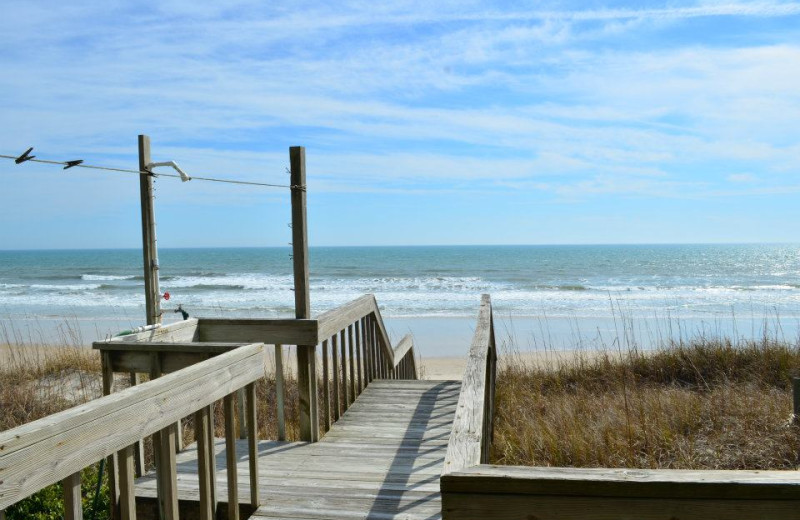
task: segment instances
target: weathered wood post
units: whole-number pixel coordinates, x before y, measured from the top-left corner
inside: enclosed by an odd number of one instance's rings
[[[793,402],[793,424],[800,424],[800,377],[793,377],[792,380]]]
[[[311,315],[310,302],[306,196],[306,180],[305,147],[290,147],[291,196],[292,216],[292,237],[296,319],[309,319]],[[297,345],[298,388],[299,398],[299,423],[301,440],[315,442],[319,438],[316,365],[316,345]]]
[[[147,325],[161,324],[162,320],[160,306],[160,293],[158,275],[158,260],[156,238],[156,226],[153,201],[153,176],[150,174],[140,173],[140,190],[144,277],[145,288],[146,320]],[[150,145],[150,138],[146,135],[138,135],[139,167],[140,172],[148,172],[148,166],[151,162]]]

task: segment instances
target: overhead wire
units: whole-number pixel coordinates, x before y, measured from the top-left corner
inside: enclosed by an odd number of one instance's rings
[[[84,164],[74,164],[74,161],[57,161],[41,159],[30,157],[23,162],[32,162],[70,167],[82,168],[135,174],[140,175],[151,175],[155,177],[164,177],[181,178],[179,174],[161,173],[156,173],[151,171],[119,168],[113,167]],[[306,186],[296,185],[265,183],[260,182],[197,176],[192,175],[192,180],[196,180],[223,183],[243,185],[248,185],[264,187],[297,189],[304,190]],[[13,156],[0,154],[0,158],[16,160],[19,156]]]

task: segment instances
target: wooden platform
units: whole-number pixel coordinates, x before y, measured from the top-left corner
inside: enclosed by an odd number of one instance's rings
[[[251,518],[320,519],[441,519],[440,477],[461,385],[459,381],[426,381],[382,380],[372,382],[331,430],[317,443],[263,441],[259,443],[259,464],[262,505]],[[178,484],[181,509],[191,510],[192,503],[198,500],[197,456],[194,446],[190,446],[178,456]],[[223,440],[217,440],[217,493],[221,507],[226,509],[225,453]],[[248,468],[246,441],[240,441],[237,451],[240,497],[248,497]],[[136,496],[143,505],[156,497],[155,477],[147,476],[136,481]]]

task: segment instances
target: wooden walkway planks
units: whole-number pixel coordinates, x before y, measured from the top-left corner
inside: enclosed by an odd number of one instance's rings
[[[460,381],[375,380],[371,383],[326,435],[317,443],[263,441],[259,443],[259,469],[261,506],[251,518],[257,519],[420,519],[431,520],[441,518],[439,479],[460,391]],[[197,451],[193,445],[177,456],[179,498],[183,501],[198,501]],[[240,497],[247,497],[249,473],[246,440],[237,444],[237,465]],[[223,504],[226,494],[224,441],[218,440],[216,447],[217,473],[217,494]],[[154,477],[146,476],[136,481],[137,497],[153,498],[156,491]]]

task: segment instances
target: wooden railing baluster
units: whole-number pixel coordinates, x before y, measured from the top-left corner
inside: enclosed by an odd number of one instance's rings
[[[246,413],[248,429],[248,448],[250,483],[250,504],[252,508],[256,508],[260,505],[259,490],[258,449],[257,411],[256,396],[256,388],[255,383],[250,383],[245,388],[246,400],[247,406]]]
[[[283,344],[275,344],[275,360],[276,400],[277,412],[278,434],[278,440],[285,440],[286,435],[285,430],[285,392],[283,360]]]
[[[346,340],[345,329],[342,329],[339,333],[340,338],[341,360],[342,388],[342,396],[343,412],[347,410],[349,406],[348,399],[348,378],[347,369],[346,346]]]
[[[79,471],[65,478],[62,482],[64,506],[64,520],[82,520],[83,516],[81,494],[81,472]]]
[[[332,354],[333,389],[333,416],[334,422],[338,420],[341,412],[340,408],[339,389],[340,389],[339,384],[338,339],[338,333],[331,336]]]
[[[210,478],[210,501],[213,514],[215,518],[218,504],[216,488],[216,459],[215,436],[215,403],[211,403],[207,408],[208,427],[207,432],[207,443],[210,455],[207,466]]]
[[[159,440],[160,456],[159,465],[157,472],[160,477],[159,500],[166,520],[177,520],[179,516],[178,509],[177,482],[176,463],[175,440],[175,424],[173,423],[161,430],[157,435]]]
[[[349,381],[350,385],[349,390],[349,403],[352,404],[356,397],[356,391],[355,362],[353,338],[353,326],[352,324],[347,327],[348,343],[349,367],[349,374],[350,378]]]
[[[364,382],[362,378],[362,362],[361,343],[360,324],[360,320],[358,320],[354,323],[355,339],[356,344],[355,347],[356,358],[357,376],[357,387],[358,395],[360,395],[363,390],[364,386]]]
[[[118,451],[119,473],[120,505],[120,512],[122,520],[136,520],[136,507],[134,483],[135,475],[135,445],[130,445]]]
[[[236,448],[235,409],[235,394],[227,394],[223,400],[225,427],[226,459],[226,465],[228,496],[228,514],[227,516],[229,520],[239,520],[238,495],[238,478]]]
[[[329,348],[329,342],[327,338],[322,342],[323,364],[323,406],[324,424],[325,432],[329,431],[331,427],[331,419],[330,392],[329,369],[329,356],[328,352]]]
[[[209,416],[209,407],[203,407],[195,413],[194,417],[195,429],[195,434],[198,456],[199,508],[200,520],[211,520],[215,517],[214,499],[211,482],[215,477],[212,472],[211,467],[211,460],[214,456],[214,446],[209,444],[209,429],[210,425]]]

